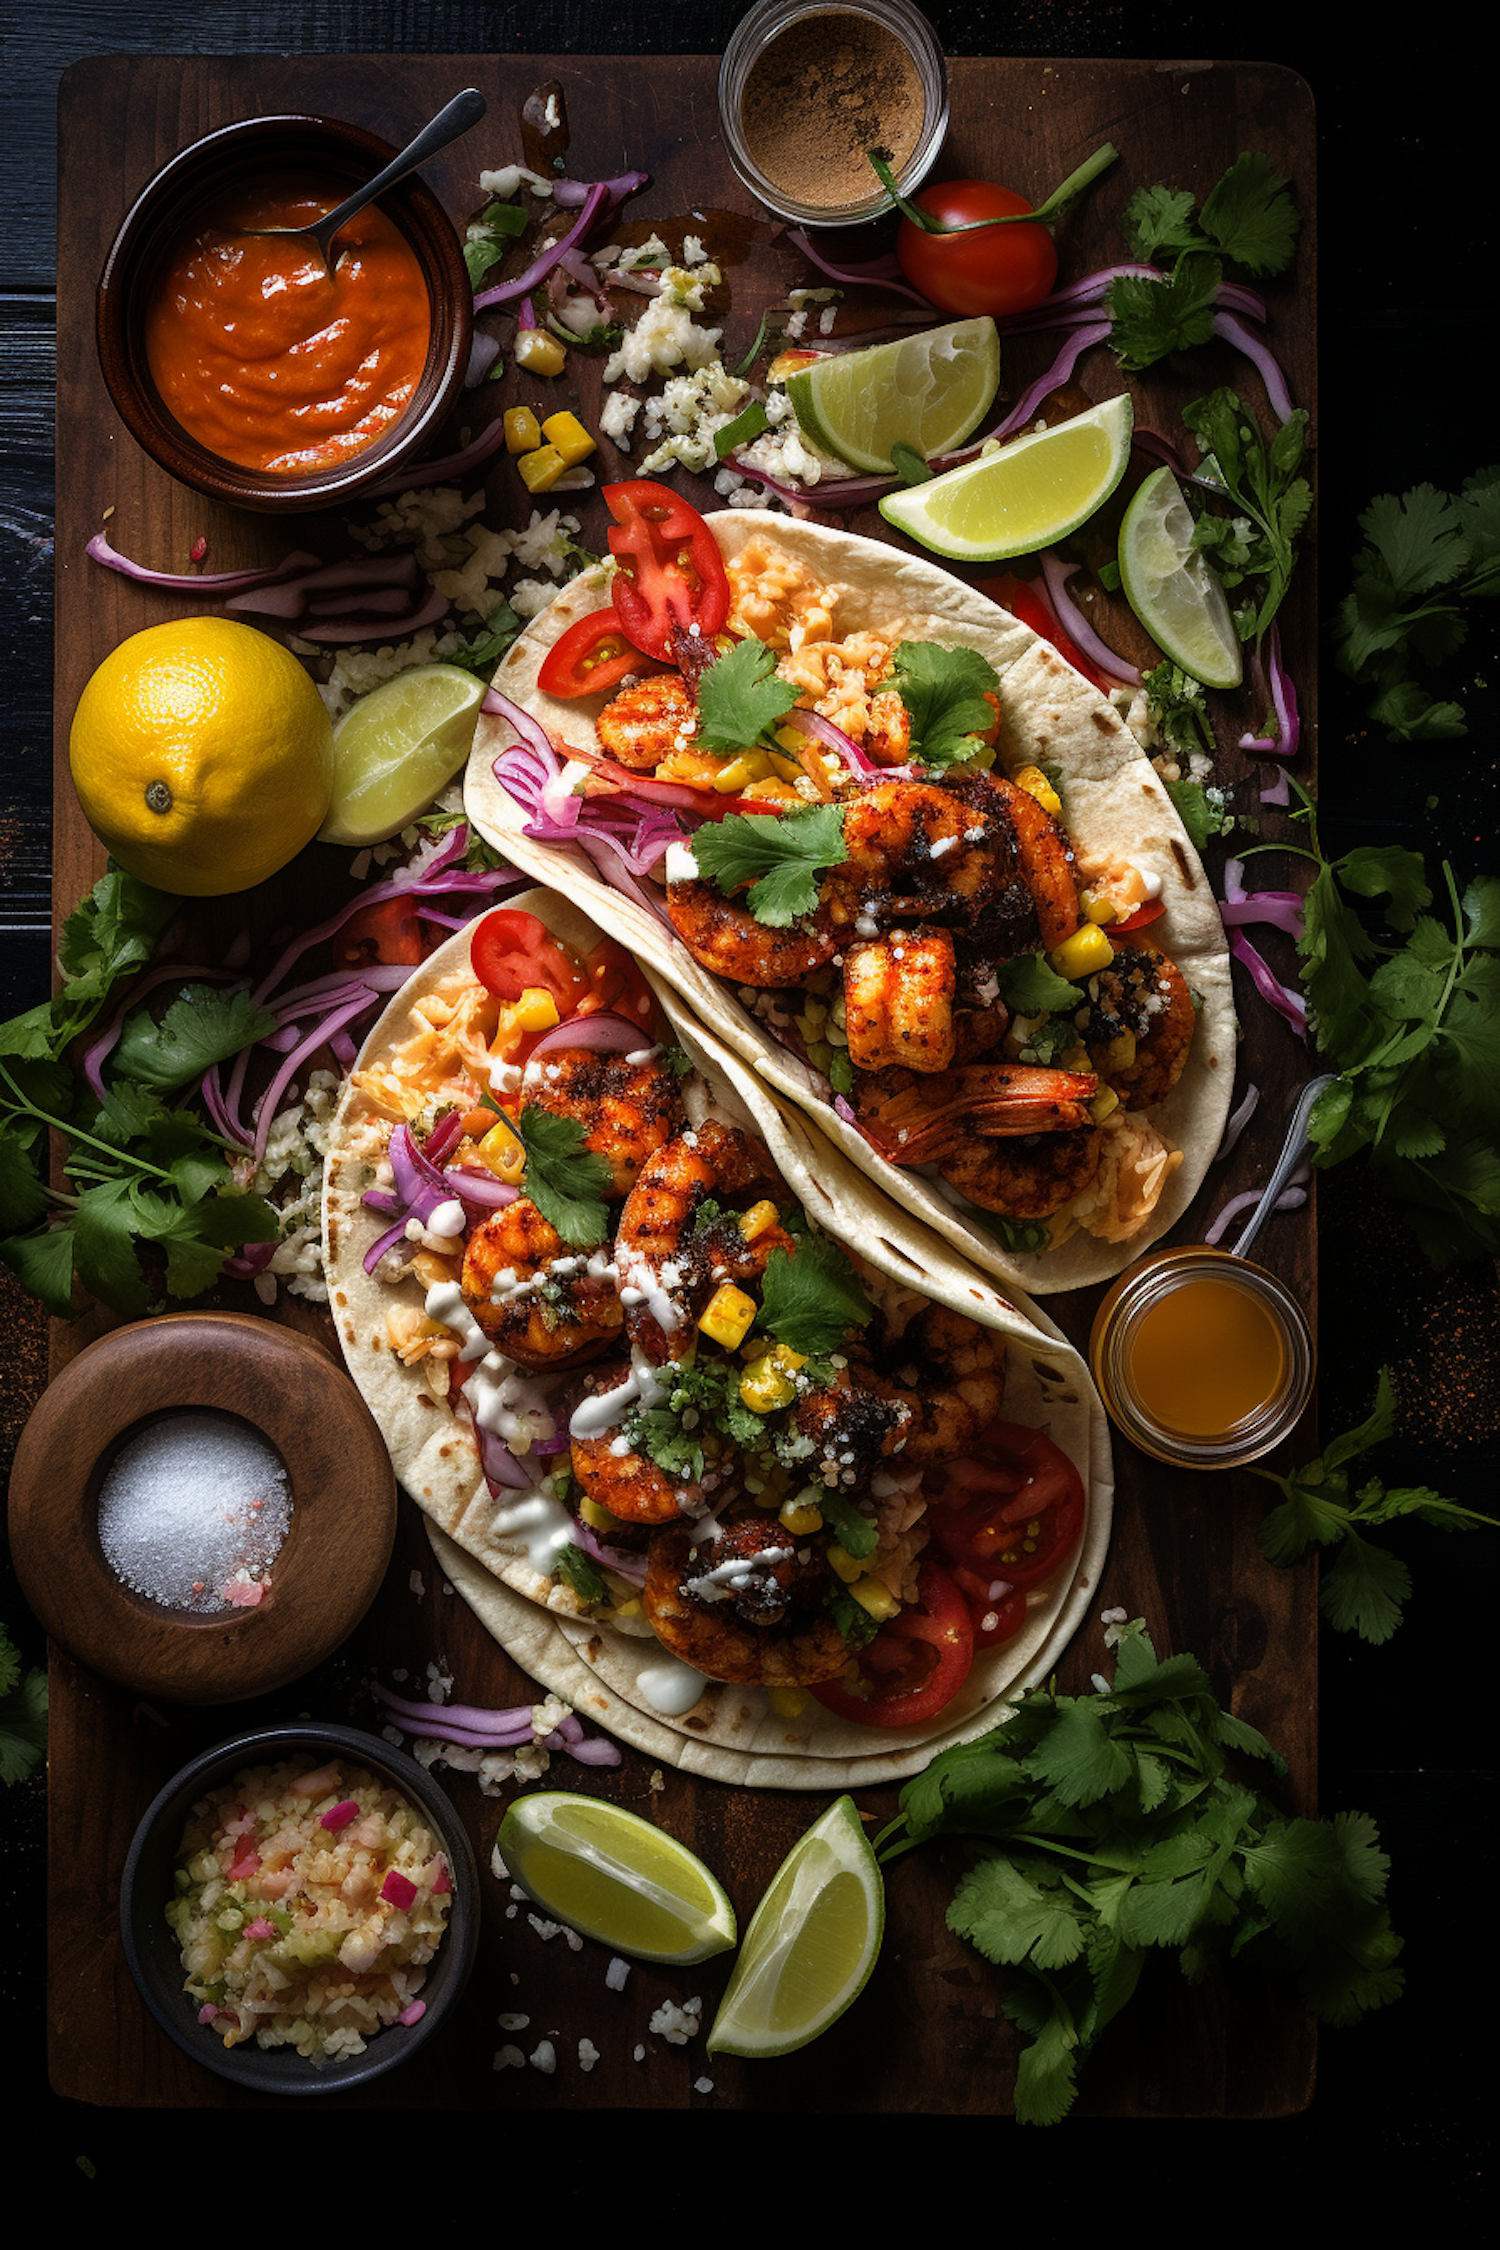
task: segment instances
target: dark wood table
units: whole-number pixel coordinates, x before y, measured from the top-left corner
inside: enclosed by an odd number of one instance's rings
[[[1341,1257],[1362,1261],[1360,1298],[1367,1304],[1373,1302],[1380,1308],[1376,1317],[1407,1324],[1404,1336],[1371,1335],[1368,1316],[1355,1324],[1361,1333],[1328,1338],[1325,1322],[1324,1427],[1337,1428],[1357,1413],[1372,1380],[1377,1358],[1399,1352],[1431,1376],[1432,1410],[1417,1406],[1410,1441],[1423,1455],[1423,1473],[1455,1490],[1454,1478],[1467,1469],[1472,1477],[1481,1473],[1485,1462],[1484,1445],[1493,1446],[1493,1399],[1481,1393],[1476,1401],[1478,1411],[1464,1428],[1450,1409],[1439,1414],[1437,1402],[1456,1384],[1482,1377],[1485,1320],[1494,1322],[1493,1297],[1486,1298],[1472,1273],[1463,1277],[1460,1287],[1429,1285],[1425,1275],[1387,1254],[1384,1246],[1394,1238],[1377,1226],[1372,1240],[1371,1215],[1361,1208],[1357,1192],[1345,1199],[1340,1210],[1341,1181],[1325,1203],[1325,1261],[1327,1257],[1328,1202],[1332,1202]],[[1352,1654],[1345,1645],[1337,1642],[1331,1650],[1334,1721],[1343,1720],[1343,1755],[1330,1777],[1328,1719],[1325,1705],[1323,1802],[1327,1810],[1348,1801],[1366,1805],[1382,1818],[1382,1825],[1389,1830],[1392,1812],[1373,1800],[1384,1769],[1388,1792],[1393,1778],[1397,1782],[1394,1804],[1398,1820],[1402,1807],[1400,1778],[1404,1770],[1422,1763],[1420,1741],[1406,1719],[1404,1734],[1397,1709],[1403,1687],[1410,1682],[1428,1647],[1434,1652],[1446,1645],[1451,1631],[1451,1605],[1446,1618],[1437,1615],[1442,1605],[1463,1602],[1465,1573],[1461,1565],[1444,1573],[1438,1555],[1428,1559],[1425,1553],[1420,1560],[1422,1601],[1415,1608],[1396,1651]],[[1153,2105],[1153,2081],[1157,2106],[1182,2107],[1169,2091],[1164,2102],[1160,2089],[1181,2083],[1172,2052],[1183,2031],[1172,1993],[1164,1991],[1159,2005],[1154,2001],[1151,2023],[1141,2028],[1142,2050],[1115,2082],[1117,2091],[1127,2081],[1133,2091],[1126,2097],[1130,2107],[1149,2110]],[[1359,496],[1421,473],[1431,473],[1444,482],[1455,482],[1477,461],[1477,455],[1417,455],[1410,471],[1393,447],[1380,451],[1381,437],[1393,437],[1371,427],[1366,458],[1380,465],[1367,471],[1364,461],[1352,461],[1345,452],[1334,463],[1334,505],[1351,492]],[[1412,802],[1412,775],[1406,769],[1410,760],[1386,758],[1382,765],[1379,747],[1361,746],[1362,772],[1374,771],[1387,790],[1387,802],[1360,807],[1358,816],[1368,824],[1367,833],[1414,832],[1401,824],[1401,806]],[[809,2051],[807,2078],[792,2091],[767,2089],[752,2097],[758,2108],[763,2098],[773,2107],[792,2107],[811,2099],[814,2106],[838,2109],[849,2105],[829,2085],[838,2086],[840,2056],[827,2041],[822,2047]],[[1352,2062],[1354,2070],[1370,2072],[1372,2085],[1379,2071],[1377,2056],[1383,2049],[1387,2062],[1404,2052],[1413,2017],[1422,2004],[1420,1994],[1415,2000],[1359,2035],[1360,2053],[1369,2060]],[[16,293],[23,298],[17,309],[22,340],[30,339],[35,354],[30,366],[34,378],[45,375],[41,328],[45,307],[40,300],[47,275],[31,268]],[[108,1785],[118,1802],[118,1818],[124,1821],[142,1770],[158,1763],[167,1754],[167,1768],[177,1763],[187,1748],[175,1744],[168,1756],[163,1745],[150,1746],[149,1737],[138,1759],[127,1756]],[[388,1615],[371,1619],[372,1632],[398,1634],[411,1631],[412,1618],[398,1616],[397,1588],[404,1589],[406,1569],[422,1560],[419,1546],[401,1554],[387,1584]],[[42,826],[33,795],[29,801],[23,796],[17,827],[21,875],[25,874],[28,850],[33,868],[40,857]],[[1463,1805],[1466,1763],[1480,1761],[1476,1728],[1460,1738],[1457,1757],[1450,1760],[1456,1777],[1440,1785],[1455,1811]],[[1204,2089],[1202,2108],[1220,2112],[1242,2106],[1265,2107],[1263,2096],[1245,2104],[1242,2090],[1222,2080]],[[974,1983],[974,1964],[955,1949],[951,1963],[945,1958],[938,1967],[959,1994],[954,2004],[960,2019],[967,2012],[960,1988]],[[33,519],[42,520],[45,512],[34,503],[42,496],[24,489],[27,461],[23,454],[14,497],[14,521],[20,525],[19,546],[26,536],[26,510],[29,497]],[[94,1684],[69,1679],[65,1669],[61,1675],[62,1704],[76,1714],[93,1702]],[[500,2036],[487,2024],[474,2041],[468,2042],[467,2063],[483,2065]],[[91,1998],[87,1950],[77,1955],[78,1980],[67,2005],[86,2008]],[[1420,1810],[1413,1805],[1412,1836],[1418,1836],[1422,1821],[1434,1818],[1433,1784],[1415,1791],[1415,1796],[1426,1801]],[[196,2098],[192,2093],[180,2091],[170,2077],[152,2080],[156,2090],[151,2098],[178,2101]],[[24,923],[28,901],[23,884],[13,884],[7,903],[15,911],[12,927]],[[909,2099],[886,2101],[882,2106],[918,2111],[927,2108],[956,2106],[950,2099],[935,2103]],[[1360,1671],[1353,1708],[1344,1709],[1344,1682],[1352,1663],[1357,1661]],[[1394,331],[1399,349],[1402,336],[1409,337],[1414,369],[1419,368],[1420,331],[1414,325]],[[33,996],[38,972],[33,967],[28,988],[24,966],[12,1007]],[[1311,1787],[1311,1737],[1305,1742],[1298,1778],[1305,1791]],[[681,2092],[665,2093],[657,2088],[646,2098],[650,2107],[671,2106],[682,2099]],[[999,2085],[976,2086],[975,2108],[992,2108]],[[1355,1295],[1340,1288],[1335,1297],[1335,1320],[1346,1319]],[[964,44],[961,33],[941,20],[942,10],[932,11],[950,47]],[[365,42],[351,36],[347,11],[339,11],[341,43],[357,47]],[[54,1860],[66,1860],[73,1838],[62,1832],[54,1838]],[[317,38],[310,23],[301,42],[311,48],[335,45],[333,37]],[[443,2086],[443,2099],[466,2106],[466,2097],[456,2084]],[[706,25],[712,10],[681,9],[678,16]],[[389,2084],[392,2104],[411,2099],[399,2078]],[[1411,1914],[1403,1915],[1399,1889],[1396,1898],[1397,1919],[1415,1941]],[[73,861],[59,879],[77,889],[78,863]],[[1331,329],[1325,331],[1325,354],[1332,350],[1336,366],[1340,348]],[[539,25],[527,25],[526,45],[543,45]],[[11,1389],[12,1400],[19,1406],[24,1390],[19,1368]],[[420,1542],[420,1524],[413,1519],[405,1525],[404,1537]],[[33,208],[40,183],[34,154],[30,176]],[[1033,51],[1052,52],[1059,43],[1055,40],[1032,40]],[[714,41],[701,30],[690,43],[701,50],[712,47]],[[66,353],[63,364],[71,372],[79,369],[76,348]],[[329,1681],[332,1689],[348,1692],[348,1672]],[[1454,1745],[1451,1715],[1444,1714],[1445,1743]],[[1352,254],[1356,263],[1369,260],[1368,245],[1361,244]],[[1414,2086],[1409,2058],[1396,2075]],[[1106,2091],[1088,2106],[1116,2106]],[[1341,336],[1345,369],[1350,365],[1347,329]],[[439,43],[452,53],[465,43],[448,37]],[[1440,1476],[1432,1448],[1449,1456]],[[1342,1395],[1333,1403],[1340,1367],[1344,1370]],[[104,645],[130,626],[123,622],[105,638]],[[1465,799],[1465,812],[1472,814],[1476,800],[1471,792]],[[1324,470],[1326,494],[1329,469],[1328,448],[1325,440]],[[1423,841],[1449,840],[1440,828]],[[65,1867],[60,1878],[66,1890],[74,1880]],[[77,1881],[86,1889],[89,1877],[81,1866]],[[1315,2130],[1318,2121],[1316,2112],[1302,2126]],[[23,409],[37,395],[34,391],[22,394]],[[483,2104],[487,2098],[483,2090],[467,2099]],[[128,2044],[134,2035],[124,2026],[119,2036]],[[1262,145],[1253,132],[1247,130],[1248,145]],[[107,1947],[107,1934],[100,1928],[97,1943]],[[576,36],[576,22],[558,26]],[[89,495],[80,490],[79,507],[86,508]],[[15,581],[24,587],[25,571],[18,568]],[[367,27],[366,38],[371,46],[380,44]],[[556,37],[551,43],[561,52],[565,40]],[[1446,1315],[1449,1335],[1438,1333]],[[488,1826],[494,1828],[494,1807],[490,1807]],[[63,669],[78,661],[70,652]],[[116,42],[109,38],[100,42],[106,50]],[[76,2083],[69,2091],[84,2093],[85,2087]],[[1452,429],[1444,433],[1451,453]],[[1351,839],[1366,830],[1351,827]],[[379,11],[355,11],[374,18]],[[567,12],[552,11],[551,22]],[[1454,843],[1463,829],[1455,823]],[[877,2036],[875,2024],[870,2024],[869,2037]],[[210,1721],[209,1733],[222,1731]],[[1125,41],[1126,52],[1139,43]],[[461,1630],[458,1639],[450,1645],[463,1646]],[[590,2028],[580,2017],[579,2030]],[[1100,46],[1102,39],[1081,43]],[[1280,2083],[1288,2083],[1283,2066]],[[1350,2041],[1349,2056],[1354,2057],[1354,2043]],[[822,2066],[815,2071],[811,2066],[815,2059]],[[973,2003],[983,2012],[983,1999]],[[101,2097],[120,2099],[118,2092]],[[1410,433],[1401,433],[1410,447]],[[1102,2070],[1105,2057],[1093,2069]],[[1331,1357],[1333,1381],[1328,1380]],[[657,70],[658,85],[665,74]],[[24,564],[23,553],[15,559]],[[26,434],[24,419],[19,428]]]

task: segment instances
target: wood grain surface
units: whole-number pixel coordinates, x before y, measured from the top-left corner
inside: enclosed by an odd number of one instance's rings
[[[472,171],[519,153],[518,108],[538,81],[556,76],[567,91],[575,169],[591,177],[639,163],[654,176],[630,216],[662,225],[717,208],[746,210],[717,140],[714,58],[444,58],[385,56],[118,57],[76,65],[63,82],[60,127],[55,910],[63,916],[104,864],[73,799],[66,769],[67,725],[83,681],[120,638],[184,606],[91,566],[82,551],[108,509],[111,537],[132,556],[177,569],[201,535],[213,570],[278,556],[288,542],[275,526],[217,508],[168,482],[114,425],[93,359],[93,286],[118,218],[158,163],[211,126],[273,108],[327,109],[399,142],[461,84],[478,83],[492,110],[471,148],[439,159],[427,176],[461,222],[478,204]],[[893,1872],[884,1959],[860,2006],[811,2049],[769,2068],[715,2057],[701,2096],[702,2046],[670,2047],[647,2030],[659,2001],[701,1993],[707,2020],[727,1974],[724,1961],[684,1975],[637,1966],[621,1996],[604,1990],[604,1953],[542,1942],[500,1881],[489,1886],[481,1963],[460,2020],[433,2050],[359,2099],[358,2108],[722,2108],[983,2114],[1008,2109],[1016,2049],[993,1973],[943,1927],[958,1854],[929,1848]],[[434,1570],[417,1513],[403,1502],[396,1552],[373,1610],[335,1658],[280,1695],[153,1724],[126,1696],[56,1653],[52,1676],[49,2055],[55,2089],[85,2101],[142,2108],[248,2106],[160,2038],[129,1983],[113,1922],[118,1871],[139,1811],[187,1755],[240,1725],[303,1713],[371,1723],[367,1676],[421,1683],[440,1664],[465,1702],[521,1701],[528,1687]],[[1123,161],[1067,223],[1066,272],[1077,275],[1120,255],[1117,216],[1134,184],[1165,177],[1203,192],[1243,147],[1262,148],[1296,180],[1305,227],[1292,277],[1268,289],[1277,346],[1298,401],[1314,401],[1312,114],[1303,81],[1276,65],[976,60],[952,63],[953,127],[943,171],[1055,180],[1106,137]],[[1119,1444],[1115,1542],[1098,1603],[1147,1616],[1160,1645],[1195,1650],[1232,1706],[1273,1737],[1289,1761],[1296,1807],[1316,1801],[1315,1589],[1310,1574],[1271,1571],[1254,1541],[1260,1505],[1238,1478],[1197,1477],[1150,1463]],[[1085,2073],[1082,2113],[1273,2117],[1304,2107],[1312,2089],[1314,2038],[1301,2014],[1247,1981],[1205,1994],[1162,1972]],[[743,1919],[813,1808],[805,1798],[695,1784],[629,1753],[618,1774],[554,1768],[556,1785],[608,1792],[694,1845],[723,1878]],[[1263,1090],[1258,1117],[1178,1231],[1193,1240],[1213,1207],[1267,1169],[1304,1056],[1265,1009],[1246,1011],[1243,1069]],[[247,920],[258,944],[347,891],[346,855],[315,847],[273,884],[195,921],[201,943],[223,942]],[[750,230],[729,276],[724,356],[732,365],[799,268],[769,228]],[[1146,420],[1170,429],[1185,401],[1245,371],[1218,345],[1138,383]],[[1315,1313],[1311,1213],[1269,1230],[1264,1259]],[[1309,584],[1294,593],[1285,634],[1309,718],[1316,712]],[[508,2036],[556,2039],[558,2073],[490,2071]],[[483,1865],[504,1807],[454,1780]],[[1043,337],[1006,346],[1005,389],[1016,392],[1047,363],[1054,345]],[[573,361],[555,400],[595,419],[598,373]],[[525,520],[515,472],[502,463],[490,481],[490,521]],[[1104,1653],[1090,1628],[1059,1670],[1064,1688],[1082,1688]],[[338,521],[299,518],[296,539],[333,553],[347,543]],[[1095,397],[1122,387],[1111,357],[1095,351],[1078,372]],[[1093,1298],[1050,1302],[1076,1342],[1086,1336]],[[57,1340],[56,1366],[102,1325],[96,1315]],[[581,2036],[602,2050],[587,2078],[572,2060]],[[502,2010],[529,2016],[526,2033],[501,2033]],[[872,1794],[860,1809],[884,1817],[894,1792]],[[322,1320],[295,1302],[288,1315],[316,1332]],[[582,537],[602,546],[595,499]],[[850,297],[847,325],[874,319]],[[1245,770],[1226,746],[1223,774]],[[1124,620],[1105,628],[1126,649]]]

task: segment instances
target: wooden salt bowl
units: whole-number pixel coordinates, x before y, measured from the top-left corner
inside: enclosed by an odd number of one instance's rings
[[[373,1601],[390,1558],[396,1526],[396,1481],[380,1429],[342,1368],[320,1346],[288,1329],[240,1313],[186,1313],[145,1320],[112,1331],[81,1352],[47,1389],[22,1434],[12,1476],[9,1512],[12,1555],[25,1597],[52,1637],[81,1663],[143,1695],[195,1703],[221,1702],[265,1693],[311,1670],[349,1634]],[[292,1500],[290,1525],[259,1605],[207,1616],[168,1608],[120,1583],[104,1555],[98,1533],[98,1495],[119,1445],[147,1419],[175,1409],[214,1409],[239,1416],[263,1434],[282,1456]]]

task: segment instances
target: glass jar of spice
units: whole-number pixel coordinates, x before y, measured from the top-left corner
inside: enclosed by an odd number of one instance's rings
[[[778,215],[810,227],[844,225],[873,219],[892,207],[865,154],[872,147],[885,152],[903,192],[912,192],[930,172],[945,139],[949,110],[943,54],[926,19],[905,0],[761,0],[739,23],[726,50],[719,77],[719,106],[726,147],[741,181]]]

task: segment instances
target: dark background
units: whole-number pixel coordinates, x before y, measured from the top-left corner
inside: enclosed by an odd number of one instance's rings
[[[1318,2093],[1306,2116],[1256,2125],[1079,2124],[1043,2136],[949,2119],[840,2119],[835,2085],[819,2118],[527,2119],[517,2172],[496,2119],[413,2120],[412,2147],[391,2148],[388,2127],[345,2113],[192,2128],[171,2114],[97,2112],[52,2098],[45,2085],[41,1933],[45,1808],[39,1779],[0,1801],[0,2018],[21,2101],[7,2110],[8,2177],[46,2190],[45,2212],[81,2222],[137,2204],[161,2226],[264,2224],[266,2189],[294,2223],[381,2225],[412,2194],[444,2230],[588,2221],[722,2232],[742,2207],[759,2235],[831,2210],[848,2231],[882,2228],[911,2205],[925,2228],[979,2220],[1048,2241],[1097,2225],[1204,2230],[1231,2241],[1295,2223],[1365,2220],[1415,2186],[1429,2222],[1478,2212],[1490,2103],[1487,1877],[1495,1859],[1486,1642],[1496,1549],[1490,1532],[1454,1538],[1416,1527],[1398,1534],[1417,1583],[1406,1624],[1382,1650],[1324,1631],[1321,1655],[1321,1806],[1370,1812],[1392,1857],[1392,1914],[1406,1941],[1407,1997],[1357,2030],[1323,2034]],[[1325,618],[1346,589],[1361,507],[1375,494],[1427,480],[1449,490],[1493,457],[1493,96],[1477,10],[1433,14],[1434,33],[1365,11],[1041,0],[1005,8],[931,0],[926,9],[948,53],[1267,58],[1300,70],[1319,103],[1321,257],[1318,571]],[[122,51],[720,52],[741,7],[709,0],[486,6],[463,0],[208,8],[95,0],[32,8],[0,7],[7,125],[0,139],[5,465],[1,472],[0,1015],[41,998],[48,982],[55,94],[59,75],[77,57]],[[1484,1263],[1438,1276],[1352,1166],[1320,1184],[1322,1428],[1331,1434],[1363,1418],[1382,1361],[1402,1390],[1402,1426],[1379,1462],[1388,1482],[1427,1482],[1475,1507],[1492,1508],[1500,1421],[1500,1290]],[[1408,749],[1374,739],[1325,648],[1321,718],[1323,831],[1327,849],[1396,838],[1453,863],[1460,882],[1495,863],[1495,624],[1476,615],[1468,648],[1443,682],[1469,709],[1467,741]],[[2,1460],[44,1378],[43,1324],[15,1293],[0,1293]],[[0,1576],[0,1613],[34,1663],[45,1651],[8,1572]],[[373,2194],[367,2162],[390,2164]]]

